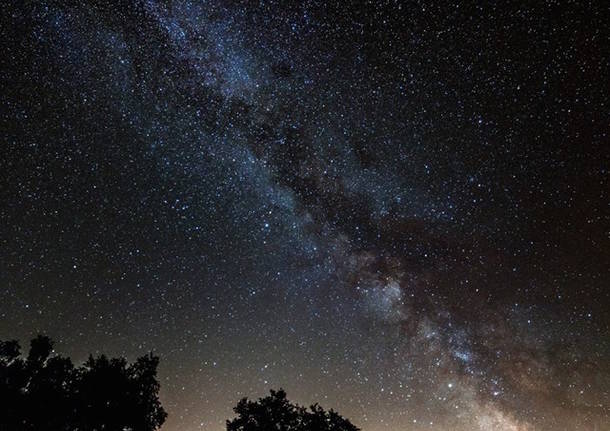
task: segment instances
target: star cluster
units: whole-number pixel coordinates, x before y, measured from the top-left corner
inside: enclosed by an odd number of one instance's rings
[[[262,396],[269,388],[285,387],[291,400],[333,407],[365,430],[457,430],[544,431],[605,429],[610,422],[610,330],[608,172],[608,35],[601,5],[546,1],[533,5],[418,2],[130,1],[46,2],[9,2],[2,12],[1,120],[4,150],[0,162],[0,339],[27,338],[42,331],[58,341],[58,349],[80,361],[96,351],[133,357],[153,349],[161,358],[162,399],[169,416],[164,431],[221,430],[238,398]]]

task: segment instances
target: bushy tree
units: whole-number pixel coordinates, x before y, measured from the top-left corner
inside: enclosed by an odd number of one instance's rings
[[[277,391],[271,390],[270,395],[255,401],[251,401],[246,398],[240,400],[234,410],[237,416],[232,420],[227,421],[227,431],[360,431],[351,422],[332,410],[326,411],[316,403],[307,409],[287,400],[286,392],[281,389]]]
[[[123,358],[110,359],[103,355],[96,358],[90,356],[87,362],[76,368],[69,359],[54,354],[52,341],[47,337],[39,336],[31,341],[29,353],[25,359],[21,356],[19,343],[15,341],[0,342],[0,431],[73,431],[152,431],[158,429],[167,417],[158,399],[159,384],[156,377],[156,372],[159,361],[157,357],[151,354],[139,358],[131,365]]]

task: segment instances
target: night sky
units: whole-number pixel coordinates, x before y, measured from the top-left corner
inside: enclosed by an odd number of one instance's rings
[[[480,6],[443,2],[367,2],[207,1],[85,1],[15,1],[4,2],[1,13],[0,304],[0,338],[27,341],[39,332],[56,339],[56,350],[78,362],[93,354],[123,355],[131,360],[152,350],[160,356],[161,399],[169,415],[163,431],[220,431],[239,398],[264,396],[270,388],[284,387],[292,401],[335,409],[366,431],[542,431],[610,429],[610,378],[609,36],[605,2],[491,2]]]

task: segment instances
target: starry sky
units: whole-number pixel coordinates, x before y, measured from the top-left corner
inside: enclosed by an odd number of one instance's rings
[[[526,431],[601,430],[610,428],[610,269],[608,24],[602,2],[411,2],[161,1],[8,1],[1,12],[0,195],[0,339],[27,339],[40,332],[55,338],[57,351],[81,362],[90,352],[136,357],[152,350],[160,356],[161,397],[169,416],[163,431],[220,431],[239,398],[263,396],[269,389],[283,387],[292,401],[334,408],[366,431]]]

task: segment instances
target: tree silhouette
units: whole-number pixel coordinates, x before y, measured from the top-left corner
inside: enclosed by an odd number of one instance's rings
[[[241,399],[233,410],[238,416],[234,419],[227,422],[227,431],[360,431],[351,422],[332,410],[326,411],[316,403],[307,409],[287,400],[285,391],[281,389],[277,391],[271,390],[270,395],[255,401],[251,401],[246,398]]]
[[[158,399],[159,384],[155,375],[160,360],[151,354],[139,358],[131,365],[123,358],[109,359],[103,355],[96,358],[91,356],[83,366],[75,367],[70,359],[53,354],[53,342],[47,337],[39,336],[31,341],[29,353],[25,359],[21,356],[19,343],[15,341],[0,341],[0,431],[100,431],[152,431],[158,429],[167,417]]]

